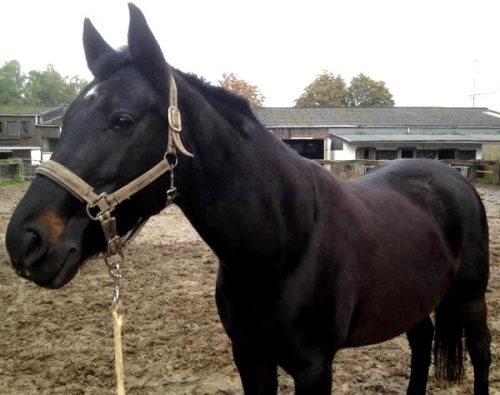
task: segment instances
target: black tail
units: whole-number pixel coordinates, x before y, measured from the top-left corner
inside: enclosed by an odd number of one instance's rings
[[[435,374],[437,379],[441,380],[445,380],[451,383],[457,383],[461,382],[464,372],[464,359],[462,335],[463,331],[457,304],[450,298],[445,298],[436,309],[435,314],[435,327],[434,350]]]

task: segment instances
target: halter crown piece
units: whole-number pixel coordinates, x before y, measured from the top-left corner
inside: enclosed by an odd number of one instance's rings
[[[177,163],[177,151],[187,156],[194,156],[183,146],[180,136],[182,128],[181,114],[177,106],[178,99],[177,88],[174,77],[170,75],[168,119],[168,137],[167,148],[163,158],[159,163],[137,178],[111,194],[104,192],[98,195],[91,186],[67,168],[56,161],[50,160],[43,162],[36,170],[36,174],[47,177],[67,190],[80,200],[87,203],[86,209],[89,217],[93,220],[99,220],[101,224],[107,243],[107,249],[104,259],[114,283],[115,288],[113,302],[114,337],[115,341],[115,366],[117,382],[117,391],[118,395],[125,394],[121,334],[121,329],[123,322],[124,310],[120,298],[121,269],[124,259],[122,250],[124,244],[117,232],[115,216],[110,215],[116,206],[150,184],[166,172],[170,170],[170,186],[167,192],[167,205],[172,203],[176,193],[174,182],[174,169]],[[132,231],[133,235],[144,225],[146,220],[140,219],[138,224]],[[93,208],[99,210],[97,214],[92,213]],[[173,162],[169,163],[169,158],[173,158]]]

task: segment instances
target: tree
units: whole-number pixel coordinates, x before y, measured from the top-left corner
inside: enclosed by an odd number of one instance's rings
[[[233,73],[223,73],[222,80],[218,81],[219,85],[233,92],[234,93],[247,99],[252,106],[256,107],[260,107],[263,105],[265,98],[262,94],[259,89],[256,85],[252,85],[243,80],[239,78]]]
[[[0,105],[11,104],[20,104],[23,99],[23,90],[25,78],[21,72],[21,66],[17,60],[12,60],[5,63],[0,69]]]
[[[332,73],[325,70],[322,74],[318,75],[312,83],[305,88],[304,92],[295,102],[297,107],[342,107],[346,106],[347,87],[344,81],[340,75],[336,76]]]
[[[366,76],[362,73],[352,79],[348,88],[340,75],[336,76],[332,72],[324,71],[322,74],[318,75],[314,81],[304,89],[304,93],[295,101],[297,107],[348,107],[371,106],[394,106],[394,101],[391,94],[383,81],[376,81]]]
[[[47,105],[49,106],[69,103],[75,99],[81,89],[86,85],[86,81],[75,76],[71,78],[63,77],[55,70],[53,65],[50,64],[45,71],[30,71],[26,80],[25,91],[25,100],[26,104],[35,105]]]
[[[361,73],[358,76],[353,78],[348,89],[347,101],[347,105],[351,107],[366,106],[394,106],[394,101],[390,92],[383,81],[376,81],[368,77]]]

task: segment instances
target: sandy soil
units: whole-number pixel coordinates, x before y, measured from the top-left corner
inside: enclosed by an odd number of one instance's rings
[[[151,220],[127,251],[123,295],[127,308],[127,319],[124,329],[124,351],[127,391],[132,394],[242,394],[239,379],[231,357],[230,346],[219,321],[214,302],[214,287],[218,260],[177,209],[172,207]],[[26,189],[28,184],[0,187],[0,394],[46,394],[114,394],[113,333],[110,309],[113,287],[103,263],[100,259],[88,262],[69,285],[58,291],[45,290],[17,277],[10,266],[4,244],[6,226],[16,204]],[[405,336],[401,336],[389,342],[359,349],[344,350],[338,354],[334,369],[334,393],[355,394],[401,394],[405,392],[409,374],[409,350]],[[480,192],[488,210],[491,239],[491,275],[488,299],[493,340],[492,349],[491,392],[500,394],[500,189],[481,187]],[[461,386],[448,388],[430,378],[429,394],[471,394],[472,368],[467,364],[465,381]],[[285,374],[280,374],[280,394],[293,393],[292,383]]]

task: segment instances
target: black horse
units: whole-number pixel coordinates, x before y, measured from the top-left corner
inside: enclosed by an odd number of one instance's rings
[[[145,172],[163,158],[167,141],[170,74],[176,79],[184,127],[182,139],[193,157],[179,155],[175,175],[178,191],[176,203],[220,259],[216,293],[216,300],[222,323],[232,342],[234,357],[246,394],[276,394],[278,364],[294,378],[296,394],[331,394],[332,362],[338,349],[376,343],[406,332],[412,353],[408,393],[425,394],[433,342],[437,374],[451,380],[460,378],[463,372],[462,333],[474,368],[474,393],[488,394],[490,343],[485,298],[488,276],[488,229],[484,208],[474,188],[459,173],[436,161],[404,160],[391,162],[350,183],[341,182],[316,164],[299,156],[265,130],[255,117],[247,102],[223,89],[209,85],[168,65],[141,12],[131,4],[128,46],[115,52],[103,39],[87,19],[84,28],[84,47],[89,67],[95,78],[67,110],[63,131],[52,159],[67,167],[100,192],[112,192]],[[48,178],[38,176],[14,212],[5,240],[15,271],[42,286],[56,288],[69,282],[85,259],[107,248],[99,223],[89,220],[82,203]],[[115,209],[119,234],[124,235],[139,222],[159,212],[164,206],[171,173],[165,174]],[[435,326],[429,315],[435,310]]]

